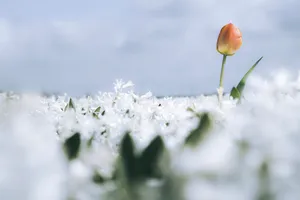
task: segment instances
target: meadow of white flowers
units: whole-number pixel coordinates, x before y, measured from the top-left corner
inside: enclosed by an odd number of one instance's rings
[[[180,98],[155,98],[150,92],[144,95],[135,95],[132,82],[116,81],[115,91],[110,93],[100,93],[89,97],[73,98],[70,105],[70,96],[46,97],[36,94],[24,94],[2,93],[0,99],[0,199],[6,200],[67,200],[124,199],[161,200],[165,199],[192,200],[270,200],[276,199],[294,200],[300,198],[300,155],[300,81],[300,77],[285,71],[280,71],[269,77],[252,76],[248,81],[242,102],[238,104],[227,95],[224,96],[222,109],[218,105],[217,95]],[[122,161],[119,156],[124,136],[128,130],[135,146],[136,155],[141,153],[157,135],[160,135],[165,147],[166,156],[161,156],[159,162],[160,176],[136,181],[127,180],[125,175],[114,176],[115,169],[120,169]],[[196,116],[209,111],[211,127],[203,138],[193,146],[185,143],[187,137],[198,125],[201,118]],[[74,153],[72,159],[67,158],[66,143],[75,133],[79,133],[80,146],[78,154]],[[72,144],[78,146],[75,139]]]

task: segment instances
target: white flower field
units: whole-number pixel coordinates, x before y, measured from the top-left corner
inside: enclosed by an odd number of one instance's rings
[[[113,92],[78,98],[67,96],[53,96],[47,97],[37,94],[24,93],[20,94],[8,93],[1,93],[0,102],[0,131],[1,135],[0,146],[0,199],[45,200],[168,200],[289,200],[300,199],[300,155],[300,84],[300,78],[286,71],[280,71],[269,77],[252,76],[247,83],[241,104],[226,94],[223,98],[222,107],[219,107],[217,96],[174,97],[156,98],[150,92],[140,96],[134,93],[134,88],[131,82],[117,81]]]

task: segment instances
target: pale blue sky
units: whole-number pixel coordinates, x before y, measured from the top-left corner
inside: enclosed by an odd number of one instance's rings
[[[276,68],[286,67],[292,70],[298,70],[299,61],[300,35],[299,23],[300,19],[299,11],[300,5],[297,0],[254,0],[250,1],[230,0],[225,1],[173,0],[112,0],[108,1],[98,0],[81,1],[75,0],[53,1],[37,0],[0,0],[0,89],[7,90],[27,90],[57,92],[66,92],[71,95],[81,95],[85,93],[94,93],[98,91],[113,91],[113,84],[116,79],[131,80],[135,85],[135,91],[141,93],[151,91],[157,95],[166,95],[181,94],[185,95],[215,92],[218,83],[221,59],[221,55],[215,50],[216,41],[220,28],[231,20],[240,28],[243,34],[243,45],[234,57],[228,58],[225,74],[225,89],[229,90],[233,85],[237,83],[250,66],[263,54],[264,58],[255,72],[267,74]]]

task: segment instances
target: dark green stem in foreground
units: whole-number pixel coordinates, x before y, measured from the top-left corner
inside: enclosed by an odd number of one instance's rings
[[[222,88],[223,86],[223,80],[224,72],[224,68],[226,61],[227,55],[223,55],[222,66],[221,70],[220,79],[219,88]]]

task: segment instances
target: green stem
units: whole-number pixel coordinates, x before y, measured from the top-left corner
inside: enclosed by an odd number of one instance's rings
[[[221,70],[220,79],[219,88],[222,88],[223,86],[223,80],[224,72],[224,68],[226,61],[227,55],[223,55],[222,66]]]

